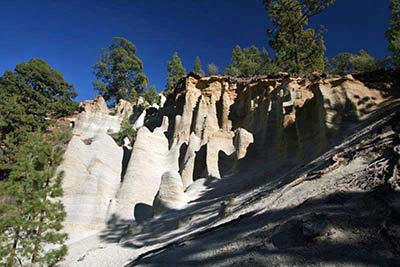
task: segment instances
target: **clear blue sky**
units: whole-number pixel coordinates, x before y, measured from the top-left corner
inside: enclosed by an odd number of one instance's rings
[[[187,70],[191,70],[195,56],[200,55],[204,69],[207,64],[213,62],[222,69],[229,63],[232,49],[235,45],[248,46],[254,44],[260,47],[267,46],[268,39],[265,30],[270,26],[261,0],[123,0],[103,1],[84,0],[78,1],[0,0],[0,75],[6,70],[12,70],[18,63],[34,58],[43,58],[54,68],[62,72],[68,82],[74,84],[79,95],[78,100],[93,98],[94,92],[91,84],[93,80],[92,67],[97,60],[103,47],[107,47],[112,41],[112,37],[119,36],[127,38],[137,46],[137,53],[144,63],[144,69],[150,81],[159,90],[163,89],[166,79],[166,63],[175,51],[179,53]],[[356,52],[363,48],[376,57],[383,58],[387,52],[384,34],[389,19],[388,0],[337,0],[335,5],[312,20],[312,25],[322,24],[329,30],[325,36],[328,58],[342,51]]]

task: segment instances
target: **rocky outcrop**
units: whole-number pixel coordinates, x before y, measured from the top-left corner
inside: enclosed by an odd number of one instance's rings
[[[251,186],[253,173],[281,173],[291,167],[305,163],[324,152],[353,127],[366,119],[385,99],[380,91],[367,88],[364,84],[350,76],[327,78],[314,77],[306,78],[283,75],[245,79],[235,79],[223,76],[201,77],[190,75],[181,81],[159,110],[152,107],[146,109],[137,104],[146,104],[141,97],[133,107],[129,102],[121,100],[115,109],[115,115],[111,115],[106,103],[101,97],[82,103],[78,117],[75,122],[74,137],[67,150],[64,168],[66,172],[65,187],[65,204],[68,212],[67,223],[72,226],[83,222],[78,228],[86,228],[106,222],[111,215],[130,222],[142,207],[157,209],[156,213],[173,208],[160,208],[164,197],[168,203],[168,186],[173,187],[182,205],[184,197],[194,200],[205,192],[207,187],[215,178],[224,180],[244,172],[253,172],[244,182]],[[130,117],[132,125],[139,130],[130,156],[128,149],[119,148],[107,134],[118,131],[122,118]],[[152,127],[146,127],[150,115]],[[165,179],[161,178],[164,173],[168,174]],[[103,186],[103,179],[108,186]],[[94,221],[87,220],[90,216]]]
[[[113,211],[114,199],[120,183],[121,165],[123,153],[122,148],[118,147],[110,136],[106,134],[99,134],[89,140],[82,140],[78,135],[73,137],[64,156],[64,161],[60,167],[65,173],[65,177],[63,180],[63,186],[64,194],[62,199],[67,215],[65,222],[65,229],[68,233],[71,241],[78,239],[104,228],[105,224],[109,218]]]
[[[118,216],[123,219],[132,220],[136,204],[140,203],[150,205],[152,205],[155,196],[159,188],[162,174],[168,171],[178,170],[178,165],[176,152],[168,149],[168,140],[165,136],[162,127],[158,128],[151,132],[145,127],[139,129],[127,170],[117,196],[118,208]]]
[[[116,107],[115,108],[116,112],[116,116],[123,119],[123,118],[128,117],[128,118],[132,115],[133,111],[133,107],[131,103],[128,101],[121,99],[120,99]]]
[[[236,146],[237,155],[237,159],[239,160],[245,157],[247,152],[247,150],[250,145],[250,144],[254,143],[254,140],[253,135],[246,130],[242,128],[240,128],[235,131],[234,144],[235,148]]]
[[[154,215],[159,215],[166,211],[177,210],[181,209],[186,206],[187,202],[188,202],[188,198],[184,191],[184,188],[181,177],[177,171],[167,171],[162,175],[159,190],[155,198],[153,203]]]
[[[98,97],[92,101],[84,101],[80,106],[80,112],[75,122],[75,126],[73,132],[73,134],[81,137],[81,139],[86,139],[91,138],[99,134],[104,134],[109,133],[118,132],[120,128],[120,123],[122,118],[118,116],[111,116],[109,110],[105,101],[102,97]]]

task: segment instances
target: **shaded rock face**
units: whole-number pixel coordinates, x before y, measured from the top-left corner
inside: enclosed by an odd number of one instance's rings
[[[228,77],[196,77],[190,75],[179,83],[174,93],[163,103],[160,110],[153,108],[145,110],[120,100],[112,116],[102,97],[84,102],[75,124],[74,136],[67,150],[62,168],[66,171],[64,186],[65,193],[64,201],[68,215],[66,223],[70,233],[84,229],[98,228],[112,217],[127,221],[148,219],[152,211],[156,214],[183,207],[190,198],[191,202],[203,192],[210,180],[226,178],[246,170],[257,169],[264,173],[281,171],[314,158],[324,152],[335,142],[336,138],[367,117],[384,99],[380,92],[369,88],[351,77],[323,79],[292,78],[287,76],[258,78],[251,80],[235,80]],[[124,151],[106,134],[118,131],[122,120],[126,116],[136,117],[132,124],[139,130],[129,160],[125,157],[126,171],[122,166]],[[146,118],[151,113],[153,118],[150,126],[146,128]]]
[[[186,188],[194,178],[193,172],[196,168],[193,158],[201,149],[206,150],[205,163],[198,163],[205,165],[204,177],[211,176],[219,178],[225,175],[219,169],[221,151],[225,158],[235,154],[235,160],[231,160],[233,169],[238,167],[237,161],[245,158],[248,148],[251,152],[248,156],[256,157],[276,168],[280,166],[297,164],[308,160],[324,152],[334,142],[336,137],[355,125],[375,109],[384,99],[380,91],[370,89],[350,76],[325,79],[292,78],[288,76],[269,78],[259,78],[251,80],[236,80],[226,77],[206,77],[202,78],[189,76],[175,91],[174,100],[166,103],[170,123],[169,132],[171,147],[187,145],[184,163],[180,165],[180,172]]]

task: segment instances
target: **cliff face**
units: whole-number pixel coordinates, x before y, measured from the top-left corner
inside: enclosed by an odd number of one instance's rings
[[[179,83],[174,92],[160,109],[152,108],[143,113],[137,112],[128,102],[120,101],[113,116],[101,98],[83,103],[80,114],[75,122],[74,136],[65,155],[65,161],[61,167],[66,173],[64,183],[64,202],[67,211],[66,230],[76,240],[99,231],[107,226],[136,222],[151,221],[153,216],[163,218],[165,212],[187,209],[206,195],[210,199],[220,198],[251,191],[271,181],[283,182],[278,179],[291,168],[303,165],[318,157],[351,133],[383,107],[387,98],[382,91],[369,88],[351,76],[331,78],[314,77],[305,78],[282,75],[249,79],[235,79],[220,76],[204,77],[190,75]],[[108,134],[119,130],[120,122],[125,115],[140,119],[145,126],[139,129],[132,151],[127,147],[119,148]]]

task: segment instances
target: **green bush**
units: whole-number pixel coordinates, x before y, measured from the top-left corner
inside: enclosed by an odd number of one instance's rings
[[[124,145],[124,139],[127,138],[128,138],[131,144],[133,144],[136,138],[137,133],[136,129],[132,128],[132,126],[130,123],[128,116],[125,116],[121,123],[121,127],[119,132],[112,134],[111,135],[117,144],[120,146]]]

